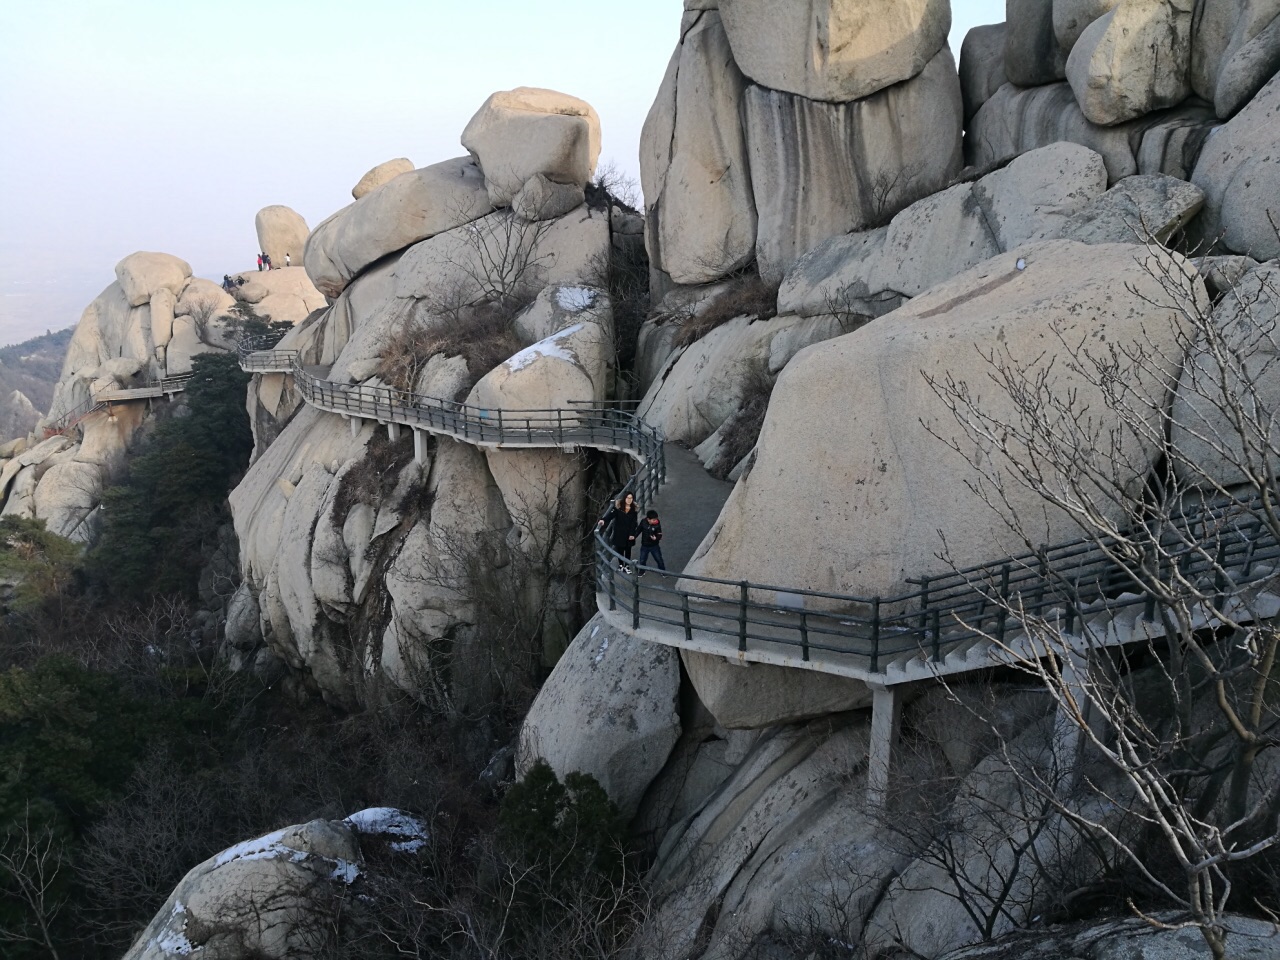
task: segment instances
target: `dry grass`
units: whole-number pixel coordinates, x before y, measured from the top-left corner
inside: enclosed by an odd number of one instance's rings
[[[477,380],[525,346],[515,332],[512,322],[514,313],[510,307],[489,303],[457,309],[449,319],[410,316],[394,329],[385,341],[379,355],[378,375],[385,383],[400,389],[413,391],[428,360],[434,355],[463,356],[471,377]]]
[[[734,286],[717,296],[702,310],[684,321],[674,343],[678,347],[689,346],[716,328],[740,316],[750,316],[762,319],[768,319],[776,316],[778,285],[767,283],[755,274],[740,279]]]
[[[718,479],[725,480],[733,469],[751,450],[757,442],[767,411],[770,398],[776,379],[769,374],[766,361],[761,360],[747,364],[744,373],[742,401],[739,408],[726,423],[722,435],[722,446],[718,458],[712,465],[709,472]]]

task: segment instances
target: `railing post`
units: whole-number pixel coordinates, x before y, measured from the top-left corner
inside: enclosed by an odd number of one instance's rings
[[[926,629],[927,625],[929,597],[929,590],[931,581],[930,577],[926,576],[921,579],[921,606],[919,622],[919,626],[922,632]]]
[[[872,602],[872,628],[871,643],[872,647],[870,661],[870,672],[874,673],[878,672],[879,660],[880,618],[880,608],[881,598],[877,595]]]
[[[605,557],[608,574],[608,583],[609,611],[616,611],[617,606],[616,599],[616,585],[615,580],[617,571],[616,567],[611,558],[606,553]]]
[[[932,649],[933,660],[936,662],[941,660],[940,637],[940,613],[937,609],[933,609],[931,618],[933,638]]]
[[[740,582],[739,611],[739,651],[745,653],[747,648],[747,609],[749,585],[745,580]]]
[[[1227,584],[1226,572],[1224,567],[1225,563],[1227,546],[1225,540],[1220,540],[1215,560],[1215,576],[1214,581],[1215,585],[1214,606],[1220,610],[1225,598],[1225,591]]]
[[[800,629],[802,652],[802,660],[807,663],[810,659],[809,643],[808,636],[807,611],[802,610],[800,614]]]
[[[1002,644],[1004,643],[1008,616],[1010,568],[1010,563],[1005,563],[1002,568],[1001,581],[1001,590],[1000,594],[1001,604],[998,614],[998,641]]]
[[[691,623],[688,593],[681,593],[682,603],[682,616],[686,642],[690,644],[692,640]]]
[[[640,590],[639,577],[633,573],[631,579],[632,584],[633,606],[632,615],[633,625],[633,629],[638,629],[640,624]]]

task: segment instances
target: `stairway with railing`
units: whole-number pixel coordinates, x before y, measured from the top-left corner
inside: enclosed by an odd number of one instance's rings
[[[92,413],[107,408],[110,404],[172,396],[177,393],[184,392],[192,374],[188,373],[152,380],[140,385],[131,387],[110,387],[97,391],[79,405],[44,426],[44,438],[48,438],[72,429]]]
[[[828,672],[884,686],[989,668],[1037,651],[1026,624],[1053,622],[1065,638],[1089,633],[1093,642],[1118,646],[1162,634],[1150,599],[1108,555],[1108,544],[1080,539],[940,576],[909,580],[912,589],[889,596],[858,596],[684,574],[665,576],[622,560],[599,531],[595,536],[595,578],[599,608],[614,627],[647,640],[737,660]],[[602,407],[542,410],[488,409],[389,388],[336,382],[314,374],[301,364],[298,353],[259,341],[245,345],[240,361],[246,371],[290,372],[303,399],[314,407],[348,417],[399,425],[489,448],[594,448],[628,454],[638,465],[625,488],[648,504],[666,477],[662,434],[633,413]],[[1280,566],[1280,544],[1256,511],[1238,506],[1192,512],[1168,529],[1157,576],[1176,574],[1189,582],[1207,575],[1221,581],[1213,589],[1236,594],[1247,584],[1260,584],[1252,599],[1254,616],[1280,613],[1280,598],[1263,588]]]

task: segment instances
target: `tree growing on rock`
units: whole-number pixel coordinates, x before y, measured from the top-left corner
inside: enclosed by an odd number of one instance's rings
[[[1029,358],[999,347],[982,355],[983,381],[927,376],[929,385],[960,428],[958,434],[934,433],[974,470],[969,485],[1025,546],[1029,558],[1014,567],[1036,579],[1053,598],[995,589],[976,574],[972,584],[1025,633],[1025,643],[988,630],[988,640],[1047,690],[1058,710],[1060,756],[1079,766],[1066,782],[1019,767],[1025,783],[1084,834],[1117,850],[1134,882],[1129,904],[1140,913],[1144,903],[1175,904],[1201,933],[1215,958],[1226,957],[1228,907],[1274,913],[1280,899],[1275,852],[1280,839],[1280,779],[1274,771],[1280,737],[1276,563],[1280,538],[1280,414],[1279,269],[1267,264],[1248,273],[1213,304],[1193,264],[1151,245],[1132,248],[1160,293],[1143,295],[1158,316],[1174,316],[1172,333],[1150,327],[1137,340],[1066,336],[1057,325],[1048,329],[1046,354]],[[1014,508],[1014,486],[1033,491],[1047,510],[1076,524],[1089,562],[1046,564],[1037,528],[1045,521]],[[1065,369],[1102,402],[1089,405],[1082,390],[1056,390],[1057,374]],[[1119,805],[1120,818],[1098,812]],[[1122,612],[1099,617],[1108,605]]]

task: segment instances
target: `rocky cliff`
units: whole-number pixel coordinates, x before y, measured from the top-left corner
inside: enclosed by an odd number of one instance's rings
[[[279,341],[291,365],[256,376],[248,400],[257,442],[252,467],[231,496],[244,578],[226,619],[229,658],[350,709],[408,694],[455,718],[478,712],[523,657],[555,665],[523,723],[514,759],[521,774],[545,758],[559,774],[592,773],[649,843],[653,908],[633,941],[643,957],[828,956],[934,956],[1068,911],[1063,885],[1090,886],[1112,866],[1059,809],[1026,784],[1061,786],[1061,728],[1048,696],[999,674],[905,687],[890,719],[866,709],[887,691],[822,662],[749,662],[745,600],[740,631],[719,653],[677,644],[608,601],[572,636],[594,599],[579,546],[618,475],[600,454],[403,431],[392,416],[327,413],[302,386],[445,409],[466,404],[489,417],[638,398],[638,416],[736,484],[684,572],[706,578],[663,614],[669,628],[759,583],[754,607],[771,615],[859,616],[850,598],[893,596],[928,578],[1079,536],[1084,521],[1112,530],[1164,471],[1175,437],[1202,437],[1214,414],[1188,393],[1211,329],[1242,337],[1244,305],[1274,312],[1280,182],[1280,12],[1270,0],[1008,0],[1006,22],[971,31],[956,63],[945,44],[950,8],[937,0],[686,1],[678,43],[645,124],[641,149],[644,223],[589,183],[600,150],[599,118],[582,99],[528,87],[493,94],[461,133],[466,155],[418,168],[401,159],[374,166],[307,239],[301,262],[325,302]],[[141,366],[170,362],[143,320],[188,283],[180,261],[129,265],[73,345],[59,402],[68,409],[110,362],[100,341]],[[1079,443],[1074,464],[1043,459],[1015,384],[983,408],[995,427],[964,429],[953,408],[1015,368]],[[611,278],[642,228],[654,307],[634,343],[620,343]],[[1132,786],[1103,763],[1086,770],[1102,797],[1087,813],[1100,833],[1115,835]],[[908,745],[888,797],[872,797],[874,739],[900,728]],[[1219,492],[1234,484],[1213,444],[1195,458],[1203,485]],[[1083,512],[1065,478],[1075,469],[1108,492]],[[249,277],[242,298],[284,296]],[[536,637],[533,651],[493,637]]]

